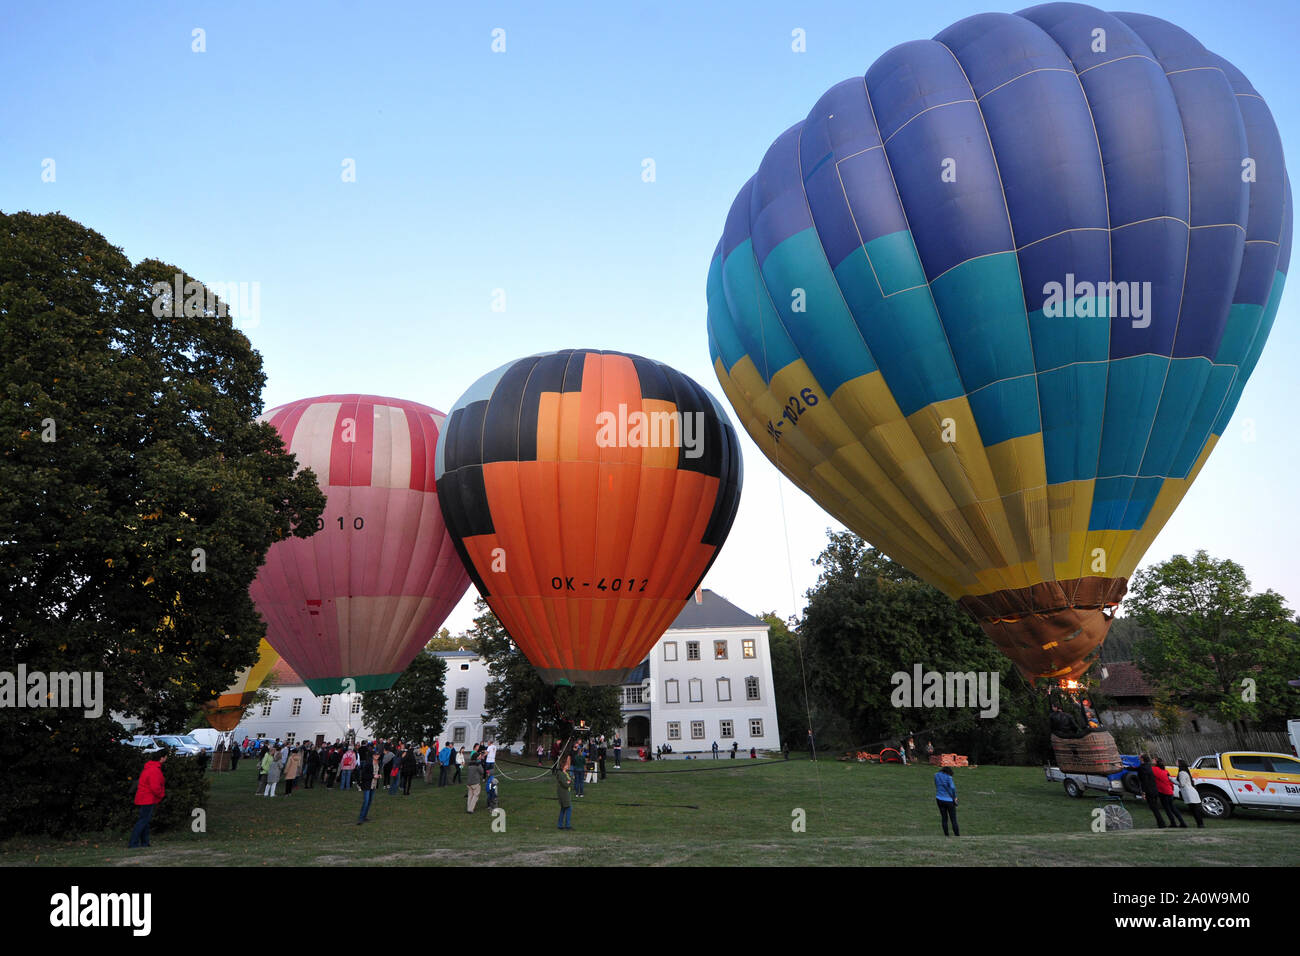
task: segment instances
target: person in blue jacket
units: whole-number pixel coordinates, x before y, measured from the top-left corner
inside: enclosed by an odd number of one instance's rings
[[[439,753],[438,758],[440,767],[439,774],[439,787],[447,786],[448,780],[448,770],[455,753],[449,743],[444,743],[443,749]]]
[[[943,767],[934,776],[936,791],[936,800],[941,816],[941,822],[945,836],[949,835],[949,819],[952,824],[952,835],[960,836],[956,817],[957,798],[955,782],[952,767]]]

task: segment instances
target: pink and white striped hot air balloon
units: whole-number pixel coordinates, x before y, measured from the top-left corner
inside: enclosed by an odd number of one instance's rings
[[[468,589],[469,578],[446,530],[435,490],[434,452],[445,414],[420,403],[371,395],[347,394],[304,399],[271,409],[260,417],[275,427],[300,466],[313,469],[327,500],[318,531],[311,539],[288,538],[274,544],[249,591],[267,623],[267,640],[317,695],[390,688]]]

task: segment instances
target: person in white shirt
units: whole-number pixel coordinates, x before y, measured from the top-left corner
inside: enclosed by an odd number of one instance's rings
[[[497,745],[494,741],[488,744],[484,765],[484,770],[491,770],[494,766],[496,761]]]
[[[1187,762],[1181,758],[1178,762],[1177,782],[1179,787],[1179,796],[1192,812],[1198,828],[1204,828],[1203,816],[1199,794],[1194,785]]]

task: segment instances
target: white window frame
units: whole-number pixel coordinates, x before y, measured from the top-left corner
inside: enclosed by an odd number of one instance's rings
[[[716,693],[718,702],[730,702],[732,699],[730,683],[730,679],[726,677],[722,677],[716,679]]]
[[[691,739],[696,740],[703,740],[705,736],[705,722],[702,720],[691,720]]]
[[[750,718],[749,722],[750,736],[753,737],[763,737],[763,722],[761,718]]]
[[[469,692],[468,688],[457,688],[454,697],[455,705],[453,709],[459,711],[469,710]]]
[[[357,715],[361,713],[361,700],[357,698],[352,701],[350,711],[352,715]]]
[[[713,640],[714,650],[714,660],[727,660],[729,653],[729,643],[726,639]]]
[[[303,698],[293,698],[292,701],[291,716],[299,716],[301,713]]]
[[[678,647],[676,641],[666,641],[663,646],[664,657],[664,661],[678,661]]]
[[[690,702],[702,702],[702,680],[698,678],[691,678],[688,683],[688,694]]]
[[[325,716],[330,714],[332,696],[327,695],[321,699],[321,715]]]
[[[285,743],[287,746],[291,746],[295,744],[296,740],[296,732],[287,732],[285,738]]]
[[[749,676],[745,678],[746,692],[746,701],[755,701],[760,700],[760,690],[759,679],[754,676]]]
[[[734,739],[734,721],[730,719],[724,719],[720,721],[720,737],[726,739]]]
[[[681,725],[679,721],[671,721],[667,723],[667,736],[669,740],[681,740]]]
[[[464,744],[467,736],[465,726],[458,726],[453,728],[452,743]]]
[[[264,703],[262,707],[261,717],[268,717],[271,715],[272,703]]]
[[[700,641],[686,641],[687,649],[687,661],[700,661]]]
[[[665,702],[675,704],[680,702],[680,694],[679,681],[676,679],[667,679],[665,682]]]
[[[742,639],[742,655],[744,659],[752,659],[756,658],[756,641],[753,639]]]

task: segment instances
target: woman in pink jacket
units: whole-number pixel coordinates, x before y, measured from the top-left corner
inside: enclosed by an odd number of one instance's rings
[[[141,809],[130,838],[129,848],[149,847],[149,825],[155,806],[165,797],[165,782],[162,767],[167,758],[166,751],[157,759],[146,762],[139,778],[134,803]]]

